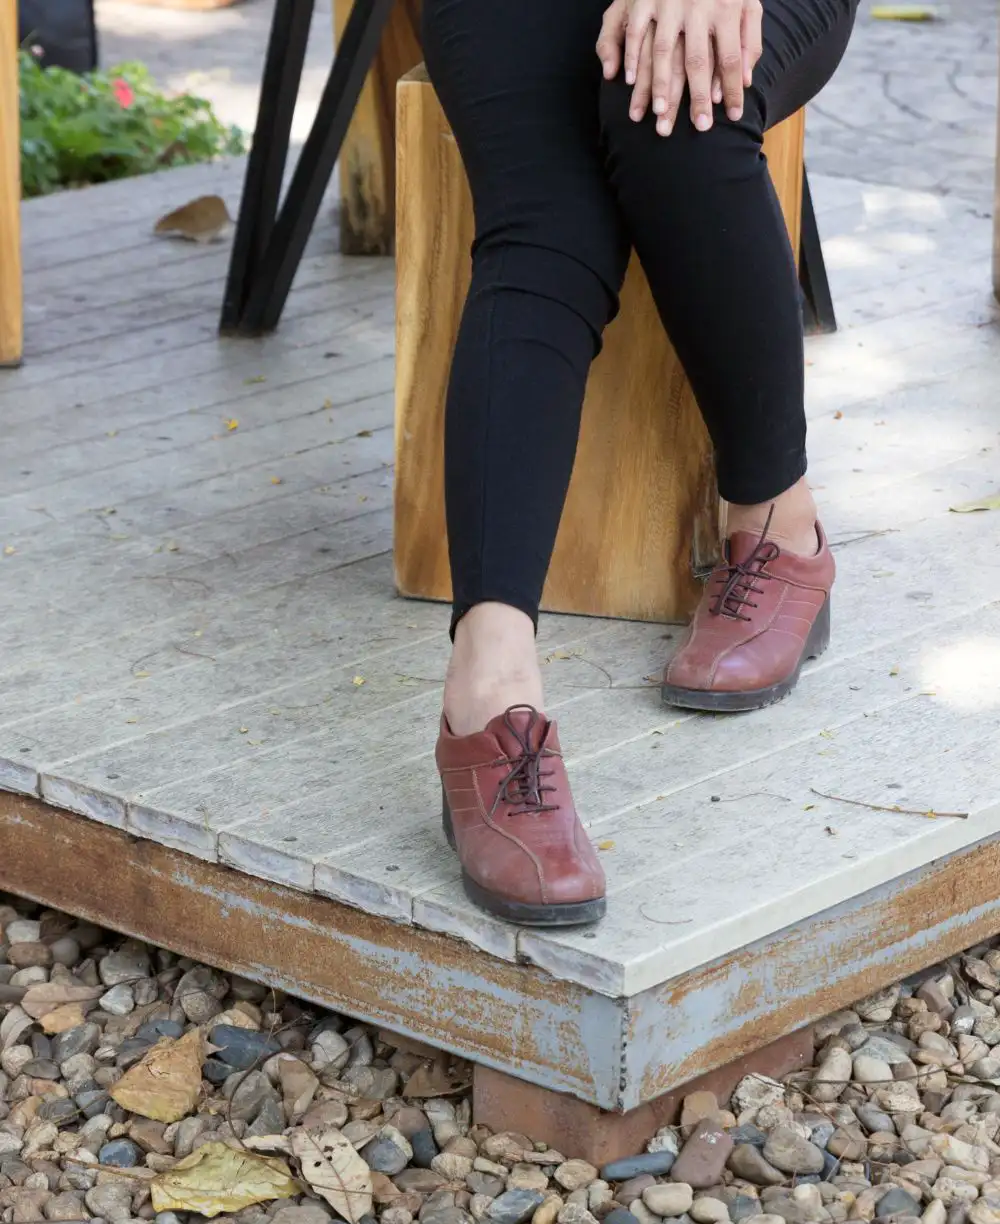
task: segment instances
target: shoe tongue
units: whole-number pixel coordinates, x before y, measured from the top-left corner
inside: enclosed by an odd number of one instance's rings
[[[760,542],[760,534],[743,531],[736,531],[728,538],[728,556],[730,565],[737,565],[746,563],[752,555]]]
[[[516,758],[522,755],[525,743],[529,750],[536,751],[545,740],[549,724],[544,715],[527,707],[513,707],[504,714],[498,715],[487,724],[486,730],[496,741],[503,755],[510,758]],[[515,727],[521,738],[521,742],[508,724]]]

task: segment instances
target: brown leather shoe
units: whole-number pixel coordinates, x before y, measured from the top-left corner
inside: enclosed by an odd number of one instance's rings
[[[466,736],[454,736],[443,715],[435,754],[443,785],[443,817],[446,836],[460,857],[466,894],[479,907],[507,921],[530,926],[570,926],[595,922],[605,914],[605,880],[602,867],[575,811],[555,726],[531,706],[515,706],[490,721],[484,731]]]
[[[772,704],[787,695],[797,682],[804,660],[820,655],[830,643],[830,593],[836,566],[821,525],[816,524],[819,549],[812,558],[784,552],[767,535],[767,526],[759,536],[738,531],[727,541],[725,562],[712,573],[685,640],[666,667],[662,692],[665,704],[704,711],[746,711]]]

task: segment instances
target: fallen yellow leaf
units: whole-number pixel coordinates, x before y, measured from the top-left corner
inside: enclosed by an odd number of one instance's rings
[[[151,1119],[169,1124],[184,1118],[195,1108],[201,1088],[201,1070],[204,1057],[204,1039],[200,1029],[195,1028],[178,1040],[159,1043],[137,1064],[128,1070],[110,1090],[111,1097],[125,1109]],[[184,1210],[201,1210],[193,1207]]]
[[[210,1142],[180,1161],[170,1170],[155,1177],[150,1183],[152,1205],[155,1212],[192,1211],[207,1217],[236,1212],[256,1203],[291,1197],[302,1191],[284,1160],[245,1151],[238,1151],[220,1142]]]
[[[133,673],[134,677],[139,678],[147,678],[151,675],[148,671],[140,670]]]
[[[110,438],[116,437],[119,431],[117,429],[114,429],[106,431],[106,435]]]
[[[243,726],[239,727],[239,734],[247,734],[250,728]]]
[[[282,478],[278,476],[273,476],[270,478],[272,485],[280,485],[282,482]]]
[[[365,678],[359,675],[353,677],[352,682],[354,686],[359,687],[365,683]]]
[[[894,678],[900,674],[900,670],[898,666],[895,666],[890,669],[889,675]]]
[[[880,20],[905,21],[932,21],[938,18],[938,10],[932,6],[916,4],[904,5],[883,5],[871,7],[870,14],[873,19]]]
[[[14,555],[16,551],[15,547],[11,545],[6,545],[3,550],[3,555],[8,556]]]
[[[323,401],[323,408],[328,410],[333,408],[333,403],[331,399],[328,398]]]
[[[299,1159],[303,1177],[314,1191],[322,1197],[350,1224],[355,1224],[372,1210],[373,1198],[373,1183],[370,1169],[349,1140],[336,1127],[325,1131],[310,1132],[300,1128],[289,1135],[293,1154]]]
[[[239,425],[238,419],[234,418],[229,418],[224,421],[227,431],[235,431]]]
[[[260,384],[266,382],[266,376],[262,374],[258,374],[244,379],[244,384],[249,385]]]
[[[996,510],[1000,510],[1000,496],[993,496],[958,505],[951,506],[950,510],[955,513],[969,513]]]
[[[609,851],[615,848],[615,842],[612,840],[605,840],[597,843],[597,849],[603,851]]]

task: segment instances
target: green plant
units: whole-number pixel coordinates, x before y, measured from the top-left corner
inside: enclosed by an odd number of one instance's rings
[[[133,62],[110,70],[79,75],[56,67],[43,69],[31,53],[23,50],[19,53],[22,191],[26,197],[46,194],[62,188],[106,181],[243,152],[247,144],[241,130],[220,124],[207,101],[188,95],[168,97],[154,87],[144,66]]]

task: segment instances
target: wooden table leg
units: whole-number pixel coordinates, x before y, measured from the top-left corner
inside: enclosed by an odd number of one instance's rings
[[[0,366],[18,365],[21,359],[23,319],[20,226],[20,168],[16,6],[12,0],[0,2]]]
[[[384,31],[375,64],[366,81],[340,154],[341,210],[341,250],[347,254],[388,254],[393,250],[395,213],[395,93],[397,80],[423,60],[420,39],[420,0],[396,0]],[[338,43],[351,9],[351,0],[334,0],[334,20]]]

